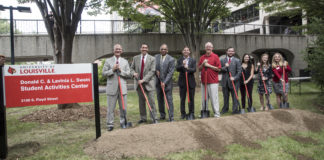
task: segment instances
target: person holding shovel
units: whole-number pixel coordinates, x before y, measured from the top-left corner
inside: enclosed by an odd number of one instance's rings
[[[226,52],[227,56],[223,59],[221,61],[222,82],[221,80],[223,94],[224,100],[224,105],[222,109],[221,114],[224,114],[228,112],[229,108],[229,92],[231,92],[232,100],[233,103],[232,108],[232,114],[239,114],[240,112],[238,105],[239,107],[239,101],[237,95],[236,97],[239,86],[239,80],[241,75],[242,69],[240,60],[238,58],[234,57],[235,53],[235,49],[233,47],[229,47]]]
[[[150,111],[151,117],[153,123],[157,123],[156,111],[155,106],[155,81],[155,67],[156,63],[154,57],[148,54],[148,45],[146,44],[142,44],[140,49],[141,53],[141,54],[134,57],[130,68],[131,70],[131,74],[136,80],[135,90],[137,91],[139,98],[139,103],[140,119],[137,124],[146,123],[147,121],[146,108],[146,104],[147,104]]]
[[[107,83],[106,90],[108,106],[107,111],[107,125],[108,131],[112,131],[114,127],[114,108],[115,110],[117,100],[118,100],[120,111],[120,122],[121,128],[126,128],[127,126],[125,122],[126,120],[127,97],[127,86],[126,79],[129,78],[130,72],[130,68],[127,60],[121,57],[122,51],[122,47],[120,44],[116,44],[115,46],[114,44],[114,56],[110,58],[106,59],[103,69],[102,74],[103,76],[107,77]],[[120,80],[118,78],[119,76]],[[121,87],[118,86],[120,85]]]
[[[194,74],[196,71],[196,60],[191,57],[190,56],[190,49],[186,45],[182,51],[183,56],[178,59],[176,68],[179,73],[178,82],[178,83],[180,90],[180,107],[181,117],[179,118],[183,119],[187,118],[187,119],[191,120],[195,119],[194,112],[194,97],[196,84]],[[189,112],[187,116],[186,114],[185,105],[186,97],[187,96]]]
[[[288,92],[289,88],[288,79],[288,73],[291,72],[291,69],[287,61],[285,61],[280,53],[275,53],[272,59],[272,70],[274,74],[273,80],[274,84],[274,90],[276,94],[276,99],[278,107],[282,106],[283,105],[279,105],[283,102],[287,102],[288,100]]]
[[[260,109],[261,111],[266,110],[266,111],[270,109],[270,95],[272,92],[272,83],[271,85],[272,70],[269,61],[269,55],[266,53],[265,53],[261,55],[261,63],[259,62],[257,63],[256,74],[259,74],[259,78],[257,92],[258,90],[260,101],[261,107]],[[266,104],[264,104],[264,95],[266,99]]]
[[[156,65],[156,89],[158,104],[160,115],[160,120],[165,120],[166,115],[165,110],[165,104],[167,105],[167,109],[169,113],[169,120],[170,122],[174,120],[173,115],[174,108],[173,103],[172,91],[173,85],[172,87],[173,83],[172,77],[175,69],[175,59],[167,53],[168,53],[168,48],[166,44],[162,44],[160,47],[160,54],[155,55]]]
[[[240,79],[240,83],[241,101],[242,107],[241,112],[244,113],[245,113],[246,95],[248,95],[248,112],[250,112],[255,108],[252,108],[252,94],[254,79],[253,81],[254,71],[254,64],[252,63],[250,55],[246,53],[246,54],[243,55],[242,62],[242,75]]]
[[[219,108],[218,91],[218,87],[219,83],[218,76],[219,70],[220,72],[221,64],[219,58],[217,54],[213,53],[213,45],[210,41],[205,44],[205,49],[206,53],[202,56],[200,58],[199,65],[198,63],[199,69],[200,72],[201,70],[201,77],[202,109],[201,114],[202,118],[203,118],[207,117],[203,115],[207,115],[208,118],[209,111],[208,108],[208,101],[209,97],[211,99],[211,103],[214,113],[214,117],[220,117]]]

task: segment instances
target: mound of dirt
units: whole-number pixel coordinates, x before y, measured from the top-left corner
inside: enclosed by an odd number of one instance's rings
[[[76,107],[65,109],[50,108],[50,109],[36,111],[30,114],[26,115],[21,118],[20,117],[20,121],[25,122],[32,122],[49,123],[67,121],[76,121],[83,118],[92,118],[95,116],[94,111],[94,106],[92,105],[81,105],[80,107]],[[105,117],[106,115],[106,107],[100,107],[100,113],[101,117]]]
[[[301,110],[280,110],[265,112],[260,112],[217,118],[199,119],[191,121],[183,121],[171,123],[163,123],[148,125],[142,125],[135,128],[115,130],[111,132],[105,132],[100,138],[93,142],[89,143],[85,147],[85,152],[95,157],[106,159],[112,159],[132,157],[153,157],[158,158],[172,152],[179,152],[200,149],[210,149],[221,153],[226,151],[225,146],[234,143],[238,143],[251,148],[260,148],[261,146],[254,142],[257,140],[263,140],[269,137],[285,135],[290,135],[298,131],[318,131],[324,127],[324,115],[322,115]]]

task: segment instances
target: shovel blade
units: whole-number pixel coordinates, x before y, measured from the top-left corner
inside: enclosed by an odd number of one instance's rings
[[[128,122],[126,125],[127,129],[128,128],[132,127],[132,122]]]
[[[273,110],[274,109],[272,105],[270,104],[268,104],[268,106],[269,110]]]
[[[250,112],[256,112],[256,109],[253,107],[251,107],[250,110]]]
[[[210,114],[209,110],[201,110],[201,118],[207,118],[211,115]]]

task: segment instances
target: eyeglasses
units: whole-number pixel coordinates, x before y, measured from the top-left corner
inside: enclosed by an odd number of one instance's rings
[[[163,50],[168,50],[166,49],[160,49]]]

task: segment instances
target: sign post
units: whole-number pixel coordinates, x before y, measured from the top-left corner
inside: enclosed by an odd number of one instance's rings
[[[6,159],[7,157],[8,152],[7,137],[6,116],[6,109],[4,103],[4,96],[3,87],[4,89],[3,82],[3,66],[0,66],[0,101],[0,159]]]

